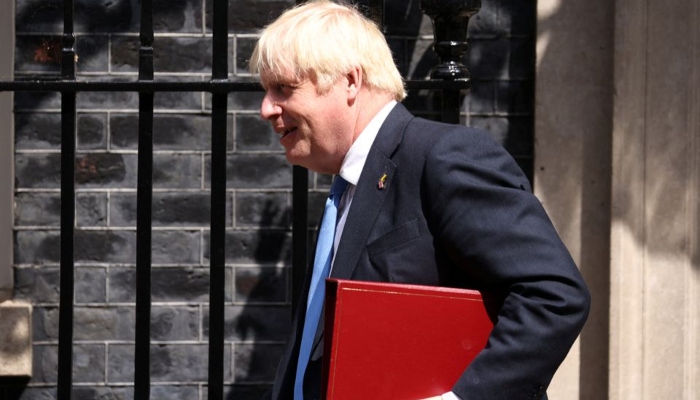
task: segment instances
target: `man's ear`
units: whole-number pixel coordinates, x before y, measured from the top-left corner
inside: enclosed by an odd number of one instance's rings
[[[346,77],[347,81],[347,86],[346,88],[348,96],[348,101],[350,102],[354,101],[357,97],[359,93],[363,83],[363,76],[361,67],[357,66],[347,73]]]

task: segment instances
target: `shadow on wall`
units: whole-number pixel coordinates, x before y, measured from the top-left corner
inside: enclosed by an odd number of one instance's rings
[[[591,290],[594,299],[589,317],[580,337],[579,400],[598,400],[608,398],[610,277],[610,181],[612,165],[611,141],[613,98],[611,83],[613,79],[613,36],[599,27],[613,27],[615,14],[613,3],[600,2],[596,12],[591,12],[590,6],[571,2],[547,2],[559,6],[541,12],[538,21],[538,75],[552,78],[548,84],[559,79],[562,87],[550,88],[538,94],[541,105],[558,104],[556,111],[538,110],[537,126],[550,133],[550,137],[557,138],[559,151],[572,152],[572,160],[581,159],[580,170],[564,171],[539,159],[536,167],[543,180],[551,182],[546,189],[562,208],[581,218],[562,217],[557,220],[557,229],[564,235],[580,238],[580,269]],[[639,156],[627,151],[626,156],[635,157]],[[575,26],[563,27],[564,22]]]
[[[272,382],[290,328],[291,314],[291,283],[289,267],[270,266],[257,269],[256,273],[251,273],[245,268],[238,268],[235,273],[234,301],[245,301],[244,305],[233,326],[227,328],[227,337],[234,337],[233,351],[234,363],[233,375],[234,381],[226,398],[232,400],[259,399],[270,387],[266,382]],[[274,231],[269,228],[288,226],[292,209],[267,200],[262,208],[255,252],[255,260],[258,265],[270,265],[270,263],[282,263],[288,266],[291,259],[290,237],[286,231],[280,230]]]

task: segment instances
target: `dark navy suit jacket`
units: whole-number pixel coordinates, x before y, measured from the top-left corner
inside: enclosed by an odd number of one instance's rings
[[[357,186],[336,256],[331,276],[335,278],[471,288],[497,294],[503,302],[487,346],[467,368],[451,390],[463,399],[546,399],[545,389],[582,328],[588,313],[590,297],[582,277],[539,202],[532,193],[529,182],[510,155],[486,132],[461,126],[438,123],[415,117],[398,103],[382,126],[370,151]],[[292,332],[278,369],[271,396],[275,400],[292,398],[297,356],[305,309],[300,307],[292,322]],[[323,345],[323,326],[321,322],[304,383],[306,400],[317,398],[320,392]],[[383,174],[387,175],[384,189],[380,189],[378,183]],[[308,279],[301,298],[307,298]]]

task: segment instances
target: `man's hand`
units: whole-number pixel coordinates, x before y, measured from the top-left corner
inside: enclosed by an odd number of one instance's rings
[[[421,399],[418,400],[461,400],[460,398],[456,396],[453,392],[447,392],[440,396],[437,396]]]

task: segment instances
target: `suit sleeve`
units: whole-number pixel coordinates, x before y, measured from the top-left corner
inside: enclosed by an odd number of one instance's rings
[[[438,247],[456,267],[482,290],[497,292],[503,296],[503,303],[486,347],[474,360],[453,387],[453,391],[463,400],[490,399],[540,399],[552,377],[580,332],[587,317],[590,304],[590,294],[577,268],[537,198],[531,193],[529,183],[509,154],[486,133],[476,130],[462,131],[446,134],[436,141],[426,160],[422,186],[425,211]]]

